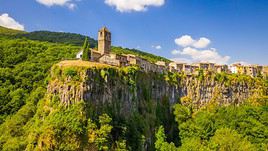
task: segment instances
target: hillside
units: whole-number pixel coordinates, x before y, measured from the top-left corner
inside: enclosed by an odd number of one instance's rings
[[[10,39],[6,37],[0,37],[0,113],[1,111],[0,119],[0,123],[2,123],[6,117],[15,113],[25,104],[32,92],[33,92],[40,87],[43,88],[46,88],[45,79],[49,75],[49,70],[52,65],[60,60],[67,58],[74,58],[77,51],[79,51],[79,47],[45,42],[41,42],[23,39]]]
[[[41,31],[33,31],[35,32],[31,32],[17,35],[16,37],[19,38],[26,38],[32,40],[45,41],[54,43],[71,44],[69,45],[82,46],[84,42],[84,41],[87,36],[85,36],[80,34],[61,32]],[[97,46],[97,41],[89,37],[88,40],[90,44],[91,47],[93,47]]]
[[[12,35],[21,34],[25,34],[26,32],[18,30],[11,29],[0,26],[0,35]]]
[[[154,55],[155,54],[152,54],[142,51],[135,49],[131,49],[119,47],[112,47],[112,52],[116,53],[117,54],[132,54],[138,56],[147,60],[153,63],[158,62],[156,61],[160,61],[171,62],[171,61],[163,57]]]
[[[15,39],[17,38],[22,39],[20,38],[25,38],[31,40],[35,40],[43,42],[48,42],[64,44],[68,44],[81,47],[83,45],[84,41],[87,36],[85,36],[80,34],[61,32],[41,31],[27,32],[19,31],[2,27],[0,25],[0,34],[3,33],[4,35],[8,35]],[[119,54],[131,54],[136,55],[147,60],[151,62],[162,61],[169,62],[171,61],[163,57],[148,53],[135,49],[131,49],[114,46],[113,48],[112,46],[112,52]],[[91,48],[97,47],[97,41],[92,38],[88,37],[88,41],[90,45]]]
[[[49,42],[56,43],[68,44],[78,46],[82,46],[86,37],[86,36],[78,34],[70,33],[59,32],[41,31],[35,31],[33,32],[32,32],[16,35],[16,37],[21,38],[26,38],[32,40],[45,41]],[[160,60],[164,61],[169,62],[169,60],[163,57],[158,56],[135,49],[131,49],[119,47],[114,46],[113,48],[112,46],[112,52],[119,54],[131,54],[136,55],[143,58],[149,60],[147,61],[155,62]],[[97,41],[89,37],[88,40],[91,48],[97,47]]]

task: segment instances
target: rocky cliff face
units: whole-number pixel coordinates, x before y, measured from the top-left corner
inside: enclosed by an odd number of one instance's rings
[[[195,76],[184,76],[176,74],[147,73],[132,69],[129,68],[130,71],[125,71],[121,69],[111,68],[105,68],[101,69],[91,68],[76,73],[83,79],[76,80],[69,76],[60,75],[61,79],[57,78],[48,85],[48,93],[55,95],[59,95],[61,102],[65,104],[69,104],[83,100],[97,105],[114,104],[120,105],[120,109],[124,114],[132,110],[136,110],[139,102],[149,100],[159,101],[166,97],[171,104],[177,103],[181,97],[187,96],[193,100],[193,102],[201,106],[206,104],[213,100],[217,101],[220,104],[240,104],[251,96],[262,92],[263,87],[251,78],[245,76],[239,79],[239,76],[227,79],[224,82],[224,79],[220,80],[219,78],[228,78],[226,77],[218,77],[215,75],[206,75],[202,78]]]
[[[116,134],[125,131],[119,127],[126,127],[127,131],[125,133],[128,142],[135,145],[131,147],[135,150],[147,149],[153,146],[155,129],[160,125],[164,125],[165,129],[169,132],[168,138],[176,137],[176,124],[173,117],[172,110],[172,104],[179,102],[181,98],[186,96],[191,99],[198,109],[199,108],[211,102],[215,102],[220,105],[239,104],[251,97],[263,93],[265,88],[259,80],[244,76],[209,74],[189,77],[176,73],[161,74],[159,73],[145,73],[136,68],[94,67],[87,68],[83,67],[64,67],[54,66],[51,75],[51,79],[48,86],[47,92],[51,99],[57,97],[59,101],[67,106],[80,101],[84,101],[88,107],[87,111],[90,117],[103,113],[108,113],[113,119],[114,127],[118,127]]]

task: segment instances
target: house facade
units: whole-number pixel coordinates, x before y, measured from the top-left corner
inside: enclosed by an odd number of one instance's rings
[[[83,51],[84,50],[80,50],[76,55],[76,59],[82,59]]]

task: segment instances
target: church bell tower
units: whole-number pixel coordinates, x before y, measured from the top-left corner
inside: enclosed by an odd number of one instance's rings
[[[100,29],[98,33],[98,50],[102,55],[105,54],[109,54],[111,50],[111,34],[109,30],[105,27],[104,27]]]

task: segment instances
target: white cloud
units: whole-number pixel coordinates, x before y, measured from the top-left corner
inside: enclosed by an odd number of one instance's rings
[[[105,3],[110,6],[114,6],[116,9],[117,10],[121,12],[130,12],[135,11],[139,12],[142,11],[146,11],[149,6],[152,6],[159,7],[165,4],[165,0],[105,0]]]
[[[213,48],[204,50],[199,50],[194,48],[188,47],[185,48],[184,47],[182,51],[178,50],[174,50],[173,49],[172,54],[177,55],[182,55],[189,56],[192,60],[194,62],[209,62],[221,64],[227,64],[230,59],[230,56],[222,56],[218,53],[216,49]]]
[[[37,2],[44,5],[49,7],[58,5],[59,6],[63,6],[67,7],[72,10],[76,7],[76,4],[74,2],[77,0],[36,0]]]
[[[161,45],[155,45],[157,46],[152,45],[152,48],[159,50],[163,48],[162,47]]]
[[[181,38],[176,38],[175,41],[176,44],[183,47],[190,46],[195,42],[194,38],[193,40],[192,37],[188,35],[184,35],[184,36],[179,37]]]
[[[199,38],[199,40],[196,40],[191,37],[191,36],[188,35],[184,35],[180,37],[175,39],[175,43],[180,46],[184,47],[191,46],[197,48],[205,48],[209,45],[211,41],[207,38],[203,37]]]
[[[24,26],[15,20],[6,13],[5,13],[1,15],[0,18],[0,26],[1,26],[13,29],[20,30],[24,30]]]
[[[192,45],[196,48],[205,48],[210,44],[210,40],[204,37],[202,37]]]
[[[154,47],[159,50],[159,49],[163,49],[162,48],[159,44],[158,46]]]
[[[78,6],[76,4],[72,3],[68,4],[67,3],[67,7],[72,10],[73,10]]]

